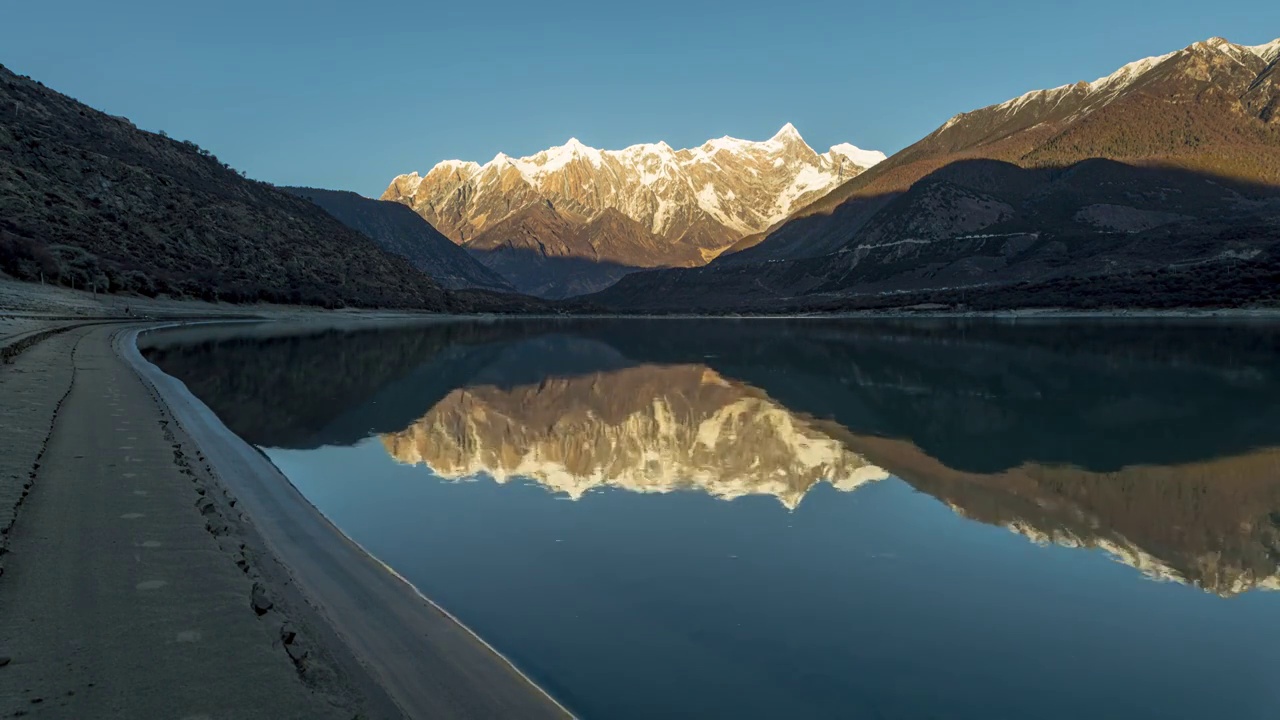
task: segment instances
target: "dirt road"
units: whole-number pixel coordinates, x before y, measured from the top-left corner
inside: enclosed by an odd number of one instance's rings
[[[84,324],[41,338],[0,366],[0,578],[0,714],[5,717],[138,718],[565,717],[565,712],[494,652],[330,526],[260,454],[229,433],[186,389],[142,360],[134,344],[138,325]]]

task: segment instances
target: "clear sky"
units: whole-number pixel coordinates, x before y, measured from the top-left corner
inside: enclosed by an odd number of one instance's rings
[[[1215,35],[1246,45],[1280,38],[1280,3],[1275,0],[1079,0],[1072,2],[973,0],[796,0],[760,2],[521,0],[483,0],[331,3],[324,0],[38,0],[8,0],[0,11],[0,63],[100,109],[129,118],[141,127],[196,142],[251,176],[272,182],[349,189],[376,197],[393,176],[452,158],[486,161],[500,151],[521,156],[575,137],[605,149],[661,140],[680,148],[724,135],[764,140],[790,120],[818,151],[844,141],[891,154],[931,131],[953,114],[1007,99],[1029,90],[1097,78],[1134,59],[1167,52]]]

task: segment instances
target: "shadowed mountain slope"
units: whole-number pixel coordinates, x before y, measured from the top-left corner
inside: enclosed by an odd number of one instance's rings
[[[419,270],[428,274],[444,288],[454,290],[471,288],[510,292],[514,289],[498,275],[469,256],[467,252],[450,241],[416,213],[401,204],[366,198],[353,192],[297,187],[287,187],[282,190],[311,201],[349,227],[371,238],[386,251],[407,259]]]
[[[234,301],[269,301],[311,304],[443,308],[441,288],[404,259],[390,255],[313,204],[264,183],[248,180],[195,145],[140,130],[127,120],[102,113],[0,67],[0,266],[17,278],[55,280],[74,287],[153,294],[160,292]]]

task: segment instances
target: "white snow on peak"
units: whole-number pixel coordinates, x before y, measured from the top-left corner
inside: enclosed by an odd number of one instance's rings
[[[726,151],[732,153],[741,153],[749,151],[753,148],[761,146],[768,145],[768,141],[761,143],[731,137],[726,135],[720,138],[707,141],[699,150],[703,150],[709,155],[721,151]]]
[[[1263,45],[1251,46],[1238,45],[1220,37],[1213,37],[1196,45],[1201,45],[1227,53],[1238,60],[1251,54],[1269,62],[1276,60],[1280,55],[1280,39],[1274,40]]]
[[[550,148],[529,157],[520,158],[515,164],[527,178],[535,180],[562,169],[577,159],[584,159],[598,168],[603,164],[602,151],[584,145],[575,137],[571,137],[564,145]]]
[[[607,158],[628,159],[675,156],[682,153],[692,157],[692,162],[708,162],[716,153],[724,151],[735,154],[756,153],[777,153],[786,149],[786,141],[805,142],[793,124],[788,122],[771,138],[765,141],[754,141],[725,136],[711,140],[696,148],[676,150],[664,141],[632,145],[620,150],[601,150],[584,144],[575,137],[571,137],[564,145],[553,147],[530,156],[514,158],[500,152],[486,165],[460,160],[444,160],[432,168],[459,169],[476,175],[494,165],[514,164],[528,180],[535,181],[566,166],[576,158],[585,159],[599,168]],[[862,150],[847,143],[832,147],[833,154],[845,156],[861,167],[868,167],[885,158],[882,153]]]
[[[481,167],[478,163],[472,161],[452,160],[445,160],[433,167],[431,173],[439,170],[451,172],[456,172],[465,179],[473,176],[480,171]]]
[[[842,143],[831,147],[829,153],[833,158],[842,157],[847,159],[857,166],[863,168],[869,168],[887,159],[885,153],[878,151],[864,150],[848,143]]]
[[[659,141],[658,143],[648,144],[650,143],[638,144],[629,146],[620,151],[603,151],[607,155],[615,155],[635,158],[654,157],[665,158],[674,154],[675,151],[664,141]]]
[[[737,155],[760,152],[773,154],[784,152],[789,146],[797,142],[808,147],[796,128],[788,122],[768,140],[762,142],[739,139],[727,135],[717,139],[710,140],[700,147],[692,150],[695,162],[708,160],[718,152],[726,152]]]
[[[780,141],[785,139],[802,140],[802,138],[798,131],[792,123],[788,122],[770,139],[773,141]]]
[[[1245,49],[1260,57],[1268,62],[1273,62],[1280,58],[1280,38],[1268,43],[1256,46],[1246,46]]]

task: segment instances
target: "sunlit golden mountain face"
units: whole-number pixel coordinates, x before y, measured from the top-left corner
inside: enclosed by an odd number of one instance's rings
[[[425,465],[447,480],[486,475],[501,483],[522,476],[576,500],[594,488],[612,487],[649,494],[692,488],[726,500],[748,495],[774,495],[785,507],[794,508],[812,487],[823,481],[844,492],[887,476],[837,439],[841,426],[789,411],[756,387],[727,379],[702,364],[640,366],[570,377],[548,378],[540,383],[509,388],[487,385],[455,389],[406,430],[381,436],[387,451],[400,462]]]

